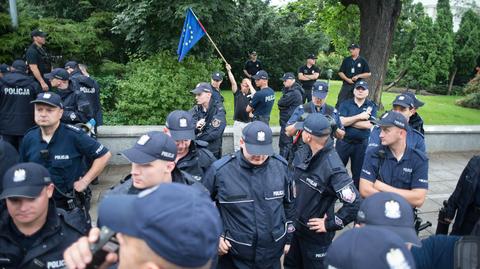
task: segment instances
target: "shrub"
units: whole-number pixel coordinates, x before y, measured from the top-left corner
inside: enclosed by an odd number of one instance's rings
[[[176,57],[167,52],[161,52],[143,60],[134,60],[127,64],[128,73],[124,79],[118,82],[118,93],[115,95],[117,100],[115,111],[110,114],[115,119],[106,121],[112,123],[134,125],[164,124],[167,114],[176,109],[190,109],[194,103],[194,99],[190,91],[195,87],[197,83],[210,80],[210,72],[220,68],[220,62],[217,60],[198,60],[194,57],[189,57],[180,63],[178,62]]]
[[[456,104],[465,107],[480,109],[480,75],[476,75],[476,77],[469,82],[466,86],[463,92],[468,95],[465,97],[456,101]]]

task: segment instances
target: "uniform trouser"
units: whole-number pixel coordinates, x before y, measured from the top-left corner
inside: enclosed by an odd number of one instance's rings
[[[23,138],[23,135],[13,135],[1,134],[0,136],[1,136],[3,140],[9,143],[18,151]]]
[[[310,102],[312,99],[312,90],[310,89],[306,89],[304,88],[305,93],[303,99],[303,103]]]
[[[238,151],[240,148],[239,143],[240,137],[241,139],[243,128],[249,123],[245,122],[237,121],[235,119],[233,126],[234,151]]]
[[[336,150],[345,167],[350,159],[351,165],[351,169],[352,179],[358,190],[359,186],[359,180],[367,146],[368,146],[368,139],[364,139],[363,141],[357,141],[354,143],[350,143],[346,141],[342,140],[336,140]]]
[[[317,235],[313,237],[304,235],[300,235],[297,231],[293,237],[291,243],[290,249],[288,253],[285,257],[284,264],[284,269],[320,269],[324,268],[324,258],[326,254],[327,250],[331,243],[335,233],[326,233],[321,235]]]
[[[286,135],[285,132],[285,125],[281,126],[279,137],[279,154],[285,158],[287,158],[289,148],[292,146],[293,142],[293,138]]]
[[[345,82],[342,86],[337,98],[337,102],[335,106],[335,108],[337,108],[338,109],[341,103],[346,100],[353,98],[354,95],[353,94],[354,85],[352,84],[345,84]]]
[[[230,255],[227,254],[219,257],[217,269],[280,269],[281,267],[280,259],[279,258],[276,262],[275,260],[271,265],[259,264],[254,264],[254,263],[250,261],[237,259]]]
[[[270,117],[269,115],[258,115],[260,116],[256,116],[255,115],[254,120],[261,121],[267,124],[268,125],[269,125]]]

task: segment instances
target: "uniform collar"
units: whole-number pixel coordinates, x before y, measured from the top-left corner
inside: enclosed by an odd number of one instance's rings
[[[312,100],[310,103],[309,101],[309,104],[311,107],[312,112],[324,112],[326,105],[325,101],[320,107],[320,111],[317,111],[315,104],[314,104]]]
[[[410,148],[407,146],[406,145],[405,151],[402,157],[399,162],[405,161],[410,159],[411,157],[411,148]],[[397,161],[396,157],[393,154],[389,147],[384,147],[387,159],[391,159]]]
[[[236,152],[236,153],[239,160],[240,166],[244,168],[250,169],[254,168],[258,168],[263,167],[267,165],[270,158],[269,156],[262,165],[254,165],[249,162],[244,156],[243,153],[243,149],[241,149]]]
[[[48,144],[52,144],[55,140],[58,135],[58,134],[60,131],[60,129],[64,129],[65,128],[64,123],[60,122],[59,126],[58,127],[55,131],[51,139],[48,143]],[[42,142],[47,142],[43,139],[41,129],[39,126],[38,130],[38,134]]]
[[[305,160],[305,167],[309,167],[311,163],[312,164],[315,165],[319,159],[320,161],[321,159],[326,153],[330,152],[333,148],[333,139],[329,138],[327,141],[327,142],[323,148],[314,154],[310,157]],[[308,144],[307,147],[309,147]]]

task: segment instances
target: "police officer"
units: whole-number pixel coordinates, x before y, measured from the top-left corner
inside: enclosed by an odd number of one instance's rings
[[[338,237],[332,244],[327,253],[325,266],[329,268],[358,269],[385,268],[396,269],[415,269],[416,265],[411,253],[400,237],[388,229],[377,227],[364,227],[349,230]]]
[[[164,132],[172,137],[175,141],[177,150],[175,162],[177,168],[188,173],[198,181],[200,181],[207,169],[216,159],[214,155],[207,149],[208,143],[200,140],[195,140],[195,125],[191,116],[188,112],[180,110],[175,110],[168,115]]]
[[[451,234],[454,235],[469,235],[472,231],[473,228],[480,218],[480,156],[477,155],[472,157],[463,171],[458,181],[456,188],[448,200],[446,213],[447,221],[451,223],[455,216],[455,219]]]
[[[18,163],[19,159],[18,153],[16,149],[9,143],[5,141],[0,138],[0,175],[3,176],[8,169],[14,165]],[[0,183],[0,193],[2,190],[1,184]],[[1,206],[1,201],[0,203],[0,208]],[[1,208],[0,211],[1,213]]]
[[[256,85],[259,89],[253,96],[249,105],[247,106],[246,111],[253,114],[253,120],[262,121],[268,125],[270,120],[270,116],[273,106],[275,99],[275,94],[272,88],[268,87],[268,74],[265,70],[260,70],[252,77],[255,81]]]
[[[244,68],[243,71],[244,75],[249,78],[252,79],[252,84],[254,81],[253,76],[259,71],[264,69],[263,65],[261,61],[257,59],[257,55],[256,51],[252,51],[249,55],[249,60],[245,62]]]
[[[118,269],[145,268],[189,268],[208,269],[212,268],[212,261],[218,245],[218,239],[221,233],[221,221],[217,210],[205,193],[181,184],[171,183],[173,184],[161,184],[156,188],[136,196],[132,195],[118,195],[106,197],[99,205],[99,216],[105,220],[105,225],[112,229],[118,242],[118,255],[112,253],[108,254],[101,268],[106,268],[118,261]],[[97,243],[101,231],[97,228],[93,228],[90,232],[89,237],[82,237],[65,251],[64,256],[66,266],[71,269],[84,268],[92,262],[91,244]]]
[[[33,105],[29,103],[35,99],[38,93],[42,92],[41,88],[34,78],[27,75],[27,67],[24,61],[20,60],[17,60],[13,62],[10,73],[6,74],[0,81],[0,136],[2,136],[4,140],[10,143],[18,150],[21,140],[28,129],[34,126]]]
[[[312,89],[313,85],[318,78],[320,74],[320,68],[315,65],[316,60],[317,58],[315,54],[309,54],[306,61],[306,65],[302,66],[298,68],[298,78],[301,83],[304,90],[303,103],[305,103],[305,101],[310,102],[312,99]]]
[[[6,64],[2,63],[4,64],[0,64],[0,78],[1,78],[5,75],[10,72],[10,67]]]
[[[75,224],[63,210],[56,209],[52,197],[54,189],[48,170],[39,164],[31,163],[21,163],[10,168],[3,177],[3,190],[0,196],[0,200],[6,200],[7,210],[0,210],[0,268],[62,268],[64,264],[62,253],[67,247],[78,239],[82,234]]]
[[[103,171],[111,155],[108,149],[90,137],[77,127],[65,124],[60,121],[64,113],[60,95],[50,92],[39,93],[36,100],[32,101],[35,105],[35,121],[37,125],[28,131],[25,135],[19,151],[21,161],[38,163],[46,167],[50,172],[55,188],[54,198],[57,207],[85,216],[86,229],[89,225],[89,218],[88,214],[89,204],[89,183]],[[87,169],[83,161],[84,156],[94,160],[92,166]]]
[[[224,100],[224,98],[221,94],[220,91],[221,83],[222,85],[224,75],[223,72],[219,71],[214,71],[211,75],[211,82],[210,84],[212,88],[212,98],[218,103],[219,103],[223,104]]]
[[[295,127],[295,123],[298,122],[303,121],[308,114],[316,113],[320,113],[326,116],[332,121],[331,123],[336,126],[335,131],[331,134],[338,139],[342,139],[345,133],[336,109],[333,107],[326,104],[326,100],[328,93],[328,84],[322,81],[318,81],[314,83],[312,91],[312,101],[297,107],[290,118],[287,123],[286,131],[286,135],[294,137],[294,142],[287,159],[291,163],[294,158],[294,152],[298,161],[303,161],[305,156],[303,155],[308,153],[303,146],[303,143],[301,137],[301,132],[296,132],[298,131]]]
[[[197,140],[202,140],[209,143],[208,144],[207,148],[213,153],[216,158],[220,158],[222,155],[222,138],[226,125],[226,119],[225,110],[222,104],[213,99],[211,86],[207,83],[199,83],[195,89],[191,91],[195,96],[197,104],[188,112],[191,114],[196,126],[195,132]]]
[[[189,185],[194,185],[194,187],[201,190],[206,189],[189,174],[179,170],[175,163],[177,149],[174,140],[166,134],[158,131],[152,131],[140,137],[136,143],[129,149],[122,152],[122,154],[131,164],[131,173],[117,185],[112,187],[106,195],[117,194],[137,194],[144,190],[158,185],[162,183],[169,183],[174,182]]]
[[[407,200],[412,207],[421,207],[425,200],[428,189],[428,158],[422,151],[409,147],[407,143],[407,135],[408,121],[402,114],[392,111],[387,112],[379,119],[378,124],[381,129],[380,137],[381,141],[381,146],[367,149],[360,178],[360,192],[363,197],[368,197],[377,192],[391,192],[399,194]]]
[[[239,89],[234,76],[231,70],[231,66],[227,64],[226,68],[228,72],[228,77],[231,84],[231,89],[234,96],[234,117],[233,115],[234,122],[233,126],[234,148],[235,152],[240,149],[239,144],[239,140],[242,133],[243,128],[251,121],[251,117],[253,117],[253,114],[247,112],[246,108],[250,102],[251,98],[256,92],[249,78],[242,79]]]
[[[35,78],[39,83],[41,87],[44,91],[49,91],[49,86],[44,79],[44,75],[51,71],[51,64],[50,57],[47,52],[44,46],[46,42],[46,33],[39,29],[31,31],[31,37],[33,41],[27,50],[25,57],[30,70]]]
[[[278,100],[279,116],[280,130],[279,143],[280,155],[286,158],[287,154],[288,148],[291,147],[292,141],[292,137],[286,135],[285,130],[288,121],[292,115],[294,111],[299,105],[303,104],[302,94],[303,90],[300,84],[295,81],[295,77],[293,73],[285,73],[281,79],[283,81],[284,87],[282,90],[283,96]]]
[[[304,122],[295,123],[297,129],[302,130],[302,139],[311,152],[311,157],[306,159],[302,163],[295,166],[294,177],[296,188],[296,199],[295,232],[290,249],[285,260],[285,268],[323,268],[323,258],[336,232],[355,219],[360,202],[360,196],[358,192],[333,146],[333,141],[330,136],[331,130],[330,123],[325,116],[319,113],[314,113],[307,116]],[[343,207],[335,213],[334,206],[337,198],[343,203]]]
[[[272,131],[264,122],[254,121],[245,127],[240,142],[241,150],[214,162],[203,178],[204,184],[210,192],[212,198],[216,203],[222,217],[224,232],[220,240],[218,251],[220,256],[218,268],[266,268],[280,268],[280,258],[284,251],[284,246],[289,242],[288,238],[293,230],[292,224],[293,210],[292,189],[287,174],[287,166],[285,161],[281,156],[274,154],[272,144]]]
[[[52,87],[56,89],[56,93],[60,96],[64,107],[63,108],[62,122],[69,124],[86,123],[93,118],[93,114],[90,107],[90,104],[85,94],[79,90],[74,88],[73,84],[70,82],[68,73],[65,69],[61,68],[55,68],[52,72],[45,75],[45,79],[49,79]]]
[[[100,101],[100,88],[97,82],[89,76],[84,75],[80,69],[78,63],[74,61],[70,61],[65,64],[65,69],[70,75],[70,80],[73,85],[74,89],[78,90],[84,94],[89,102],[92,114],[95,121],[95,127],[103,125],[103,116],[102,109]]]
[[[416,95],[412,92],[405,92],[404,95],[408,96],[414,101],[413,104],[413,108],[412,115],[409,120],[409,124],[413,129],[418,131],[419,132],[423,135],[424,135],[424,130],[423,126],[424,124],[423,120],[419,114],[418,113],[418,109],[424,105],[425,103],[418,99],[417,99]]]
[[[351,44],[348,48],[350,52],[351,56],[344,58],[338,73],[339,77],[343,80],[343,83],[337,99],[336,108],[338,108],[343,101],[353,98],[353,89],[356,82],[361,79],[365,79],[370,78],[371,74],[368,63],[364,57],[360,56],[360,48],[358,44]]]
[[[336,149],[345,167],[350,159],[351,165],[352,178],[357,188],[358,188],[361,169],[363,164],[366,148],[367,150],[368,140],[372,126],[370,119],[376,117],[377,109],[376,104],[367,99],[368,95],[368,84],[364,80],[357,82],[353,92],[354,94],[354,98],[346,100],[340,104],[339,110],[340,118],[345,129],[345,137],[341,140],[337,140],[336,145]]]
[[[399,94],[392,103],[393,107],[392,111],[400,112],[408,121],[413,114],[414,108],[414,101],[408,96],[403,94]],[[406,126],[407,134],[407,143],[408,147],[414,148],[426,153],[426,149],[424,136],[418,131],[413,129],[410,125]],[[379,126],[375,126],[371,131],[368,144],[368,148],[377,147],[381,144],[380,137],[381,128]]]

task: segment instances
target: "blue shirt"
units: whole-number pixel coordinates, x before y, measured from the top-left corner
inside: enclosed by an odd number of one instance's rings
[[[422,241],[422,247],[412,247],[411,252],[415,261],[417,269],[427,269],[431,268],[442,269],[447,269],[454,268],[454,254],[455,244],[461,237],[457,236],[437,235],[433,235],[423,240]]]
[[[254,109],[253,114],[255,116],[270,116],[274,104],[275,98],[275,94],[273,90],[269,87],[260,90],[255,93],[251,101],[250,106]]]
[[[43,140],[39,126],[30,129],[25,135],[21,144],[19,153],[21,162],[32,162],[40,164],[46,167],[50,172],[54,185],[63,192],[67,192],[73,190],[73,183],[83,176],[86,170],[85,163],[83,160],[84,156],[90,159],[96,159],[107,153],[108,149],[86,134],[77,127],[61,123],[55,132],[49,143]]]
[[[361,106],[359,106],[355,103],[354,99],[348,99],[341,103],[338,111],[340,117],[351,117],[359,114],[366,111],[370,106],[371,110],[371,116],[376,117],[377,113],[377,107],[375,103],[369,100],[365,100]],[[359,140],[363,140],[368,139],[370,133],[370,129],[361,129],[350,126],[345,127],[345,135],[345,139]]]
[[[322,105],[319,110],[312,102],[308,102],[308,103],[301,105],[298,106],[294,111],[287,123],[287,126],[296,123],[297,121],[301,121],[301,117],[305,112],[305,106],[309,106],[310,108],[309,110],[314,112],[315,113],[322,113],[323,115],[327,115],[327,107],[326,103],[322,104]],[[343,129],[343,126],[338,115],[337,111],[334,107],[331,115],[335,120],[338,128]]]
[[[428,159],[423,152],[407,147],[403,156],[400,161],[396,159],[388,147],[382,146],[367,149],[360,177],[367,180],[374,182],[378,179],[380,179],[385,183],[396,188],[408,190],[420,188],[421,189],[428,189]],[[380,149],[385,151],[383,158],[379,153]]]
[[[416,149],[421,151],[426,154],[426,149],[424,137],[421,133],[416,130],[415,130],[409,126],[407,126],[407,138],[406,142],[408,147]],[[381,128],[377,126],[375,126],[371,131],[367,148],[377,147],[381,145],[381,141],[380,136]]]

